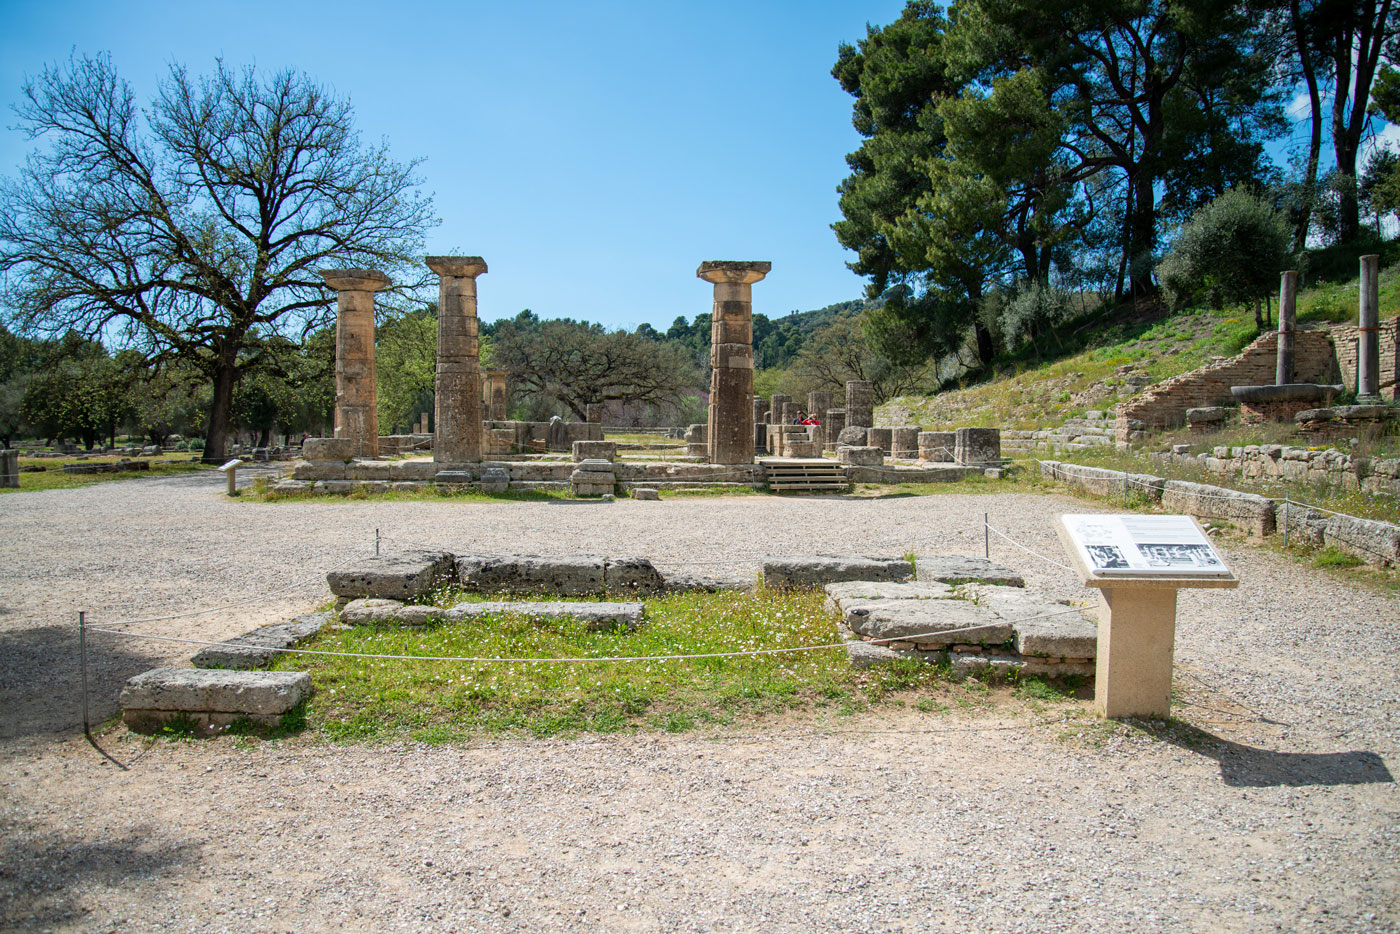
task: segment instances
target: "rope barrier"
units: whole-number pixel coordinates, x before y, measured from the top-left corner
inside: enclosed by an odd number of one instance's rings
[[[338,652],[304,649],[274,649],[277,653],[299,654],[366,659],[521,664],[564,664],[665,661],[698,659],[747,657],[817,651],[844,648],[847,642],[816,645],[726,652],[671,654],[664,655],[544,658],[404,655]],[[167,636],[96,627],[88,625],[86,632],[201,646],[221,646],[227,643]],[[988,624],[874,640],[864,644],[881,644],[895,642],[914,642],[933,636],[943,636],[985,629]],[[1011,620],[1000,620],[999,624],[1014,624],[1082,612],[1079,608],[1070,608],[1063,611]]]
[[[1014,540],[993,526],[989,524],[985,527],[989,531],[1018,548],[1048,563],[1074,573],[1074,569],[1068,565],[1050,558]]]

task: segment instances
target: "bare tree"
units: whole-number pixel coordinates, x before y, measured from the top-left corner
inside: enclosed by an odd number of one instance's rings
[[[40,142],[16,178],[0,181],[0,269],[5,275],[6,318],[29,333],[59,334],[73,329],[140,349],[150,357],[180,359],[213,383],[204,459],[223,459],[234,393],[241,376],[259,365],[274,335],[304,334],[327,323],[333,296],[315,272],[322,267],[370,267],[395,272],[421,253],[424,233],[434,222],[430,198],[418,193],[413,163],[394,162],[384,144],[364,146],[354,130],[352,108],[302,73],[284,70],[263,81],[251,68],[239,71],[219,62],[213,76],[195,80],[175,64],[148,109],[137,109],[131,89],[105,56],[76,58],[25,83],[17,114],[29,138]]]
[[[861,316],[842,316],[813,334],[805,343],[793,362],[792,371],[800,382],[814,390],[843,393],[848,380],[867,380],[873,382],[876,401],[882,403],[892,398],[924,387],[932,380],[933,368],[929,362],[907,365],[893,362],[874,349],[864,335]]]

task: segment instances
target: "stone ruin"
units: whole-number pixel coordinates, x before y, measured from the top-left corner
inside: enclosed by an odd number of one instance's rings
[[[507,371],[480,371],[476,280],[488,267],[478,256],[428,256],[425,263],[440,277],[435,400],[431,423],[425,413],[410,435],[379,436],[374,374],[374,293],[392,284],[388,277],[375,270],[326,270],[321,274],[338,295],[335,436],[307,440],[290,477],[274,484],[273,490],[342,492],[405,489],[431,483],[447,488],[569,490],[584,496],[641,490],[740,485],[761,488],[775,481],[758,457],[811,460],[811,471],[828,464],[847,482],[893,483],[956,480],[972,472],[1001,467],[996,438],[963,434],[996,430],[960,429],[949,444],[927,445],[917,427],[874,428],[874,383],[856,380],[847,383],[843,408],[833,407],[831,393],[810,392],[804,408],[822,424],[792,425],[801,404],[781,394],[766,401],[753,396],[752,286],[766,277],[772,263],[756,261],[706,261],[697,268],[697,277],[712,284],[711,385],[707,422],[685,430],[686,456],[656,463],[616,463],[616,448],[603,449],[602,405],[588,405],[583,423],[506,421]],[[379,459],[431,451],[433,461]],[[572,464],[549,460],[548,454],[571,454]]]
[[[646,557],[503,555],[476,555],[426,550],[371,557],[327,573],[327,582],[339,608],[260,628],[195,653],[192,668],[157,668],[131,678],[119,694],[123,720],[134,731],[157,732],[173,722],[185,722],[207,733],[241,720],[272,727],[314,693],[308,673],[264,671],[284,651],[298,647],[331,626],[362,625],[413,627],[520,613],[542,620],[573,617],[592,631],[645,626],[644,597],[675,592],[752,590],[760,579],[767,588],[823,588],[850,665],[864,668],[908,658],[947,665],[955,677],[995,678],[1022,674],[1053,678],[1093,676],[1097,645],[1097,625],[1085,612],[1027,590],[1019,573],[981,558],[939,555],[917,557],[913,564],[903,558],[842,555],[765,558],[756,573],[714,577],[660,573]],[[561,596],[569,600],[465,602],[446,609],[426,603],[446,583],[483,594]]]

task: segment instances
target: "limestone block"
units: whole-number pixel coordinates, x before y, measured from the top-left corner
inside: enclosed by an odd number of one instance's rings
[[[899,661],[907,656],[884,645],[872,644],[859,641],[850,641],[845,644],[848,662],[854,668],[861,669],[877,667]]]
[[[309,461],[348,461],[355,457],[359,449],[359,442],[354,438],[308,438],[303,442],[302,451],[303,458]]]
[[[645,500],[652,501],[659,500],[659,496],[658,491],[654,488],[638,487],[634,487],[631,491],[632,498],[636,500]]]
[[[665,579],[646,557],[632,556],[630,557],[610,557],[606,559],[605,574],[606,589],[610,592],[652,593],[662,591],[665,587]]]
[[[691,591],[711,592],[738,591],[750,591],[754,589],[756,579],[754,575],[737,572],[710,574],[687,572],[673,572],[665,575],[665,592],[676,593]]]
[[[471,471],[463,470],[439,470],[434,475],[434,483],[439,485],[462,484],[462,485],[471,483],[474,477]]]
[[[412,551],[399,554],[367,557],[355,563],[330,571],[326,576],[333,595],[344,598],[373,597],[413,601],[423,597],[452,576],[454,561],[453,554],[436,551]]]
[[[929,583],[935,582],[949,584],[972,581],[981,583],[1024,588],[1024,578],[1017,572],[1005,566],[980,557],[956,555],[921,555],[916,557],[915,565],[918,582]]]
[[[1024,669],[1024,661],[1016,656],[1005,654],[973,654],[952,653],[948,661],[955,679],[974,677],[986,679],[1002,679]]]
[[[601,631],[622,627],[633,631],[642,623],[644,612],[644,604],[636,602],[529,602],[485,601],[459,604],[444,613],[444,618],[452,620],[471,619],[500,614],[516,614],[528,616],[534,619],[579,619],[591,631]]]
[[[893,456],[901,458],[913,459],[918,456],[919,449],[918,438],[921,431],[915,426],[901,426],[892,429],[892,448]]]
[[[1380,521],[1343,516],[1332,516],[1327,520],[1324,532],[1324,543],[1354,555],[1369,564],[1380,566],[1394,566],[1400,563],[1400,526]]]
[[[1205,518],[1219,518],[1241,526],[1254,537],[1272,534],[1275,529],[1275,509],[1273,501],[1265,497],[1214,486],[1184,481],[1166,480],[1163,487],[1162,504],[1167,510]]]
[[[815,458],[822,456],[823,446],[816,441],[791,438],[785,442],[785,456],[795,458]]]
[[[950,463],[954,461],[956,441],[956,433],[951,431],[921,431],[917,437],[919,459],[927,462]]]
[[[214,646],[206,646],[192,657],[191,662],[197,668],[248,669],[265,668],[282,650],[295,647],[311,639],[330,621],[330,613],[316,613],[298,617],[287,622],[263,626]]]
[[[844,427],[837,435],[838,448],[842,445],[858,447],[866,446],[868,435],[868,428],[863,426],[853,426]]]
[[[157,668],[128,679],[119,696],[124,722],[134,730],[154,730],[167,721],[184,715],[205,726],[231,722],[239,716],[267,722],[287,712],[312,694],[312,683],[308,673],[199,669]]]
[[[572,596],[602,593],[606,588],[605,560],[602,556],[582,555],[552,557],[529,555],[505,556],[462,556],[457,559],[458,580],[465,588],[483,592],[538,592]]]
[[[837,449],[837,463],[858,466],[881,466],[884,462],[884,454],[880,447],[839,445]]]
[[[347,467],[344,461],[321,462],[299,461],[293,466],[292,479],[303,481],[318,481],[345,480]]]
[[[953,590],[949,585],[940,583],[880,581],[851,581],[827,584],[824,589],[827,595],[828,609],[837,610],[844,601],[857,601],[866,602],[883,599],[909,600],[914,599],[949,599],[953,597]]]
[[[615,461],[617,446],[615,442],[603,441],[585,441],[572,442],[572,457],[574,461],[579,462],[590,460],[601,460],[610,462]]]
[[[484,468],[476,485],[482,492],[491,493],[503,493],[507,491],[510,485],[510,474],[504,467],[493,467]]]
[[[0,487],[11,488],[19,488],[19,477],[18,450],[0,450]]]
[[[916,600],[880,600],[865,602],[851,601],[842,604],[845,624],[855,633],[876,640],[899,639],[913,641],[923,644],[946,645],[958,643],[998,645],[1012,640],[1014,633],[1011,625],[997,617],[988,609],[963,600]]]
[[[860,556],[773,556],[765,558],[762,565],[763,582],[769,587],[813,587],[841,581],[901,581],[913,578],[913,567],[904,559]]]
[[[893,429],[872,427],[867,430],[867,444],[881,449],[888,455],[893,454]]]
[[[1185,415],[1187,423],[1191,425],[1206,424],[1220,424],[1227,418],[1228,409],[1222,406],[1205,406],[1187,409]]]
[[[969,590],[969,597],[1012,625],[1015,631],[1015,644],[1020,655],[1032,656],[1094,658],[1097,650],[1097,623],[1078,612],[1068,613],[1069,605],[1029,593],[1019,587],[973,585]]]
[[[958,428],[955,433],[954,461],[963,465],[974,465],[999,464],[1001,457],[999,428]]]
[[[443,618],[444,610],[440,607],[428,605],[406,605],[399,601],[379,598],[365,598],[351,601],[340,610],[340,618],[343,623],[354,626],[379,625],[421,626]]]

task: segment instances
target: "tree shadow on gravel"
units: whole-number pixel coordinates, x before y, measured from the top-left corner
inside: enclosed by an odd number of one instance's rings
[[[131,886],[133,882],[156,881],[167,872],[189,861],[195,854],[193,845],[167,846],[152,843],[149,828],[132,832],[120,840],[96,841],[63,838],[48,827],[32,823],[22,827],[8,821],[0,848],[0,930],[43,930],[58,926],[81,925],[81,919],[108,891]]]
[[[54,625],[0,632],[0,708],[8,712],[0,721],[0,740],[42,733],[81,728],[82,705],[77,626]],[[132,676],[159,664],[153,656],[142,654],[133,642],[102,634],[90,633],[88,639],[89,722],[97,725],[117,712],[117,698],[121,685]]]
[[[1134,725],[1156,738],[1195,754],[1207,756],[1218,761],[1225,785],[1235,787],[1257,787],[1326,785],[1331,786],[1395,782],[1381,755],[1366,751],[1352,751],[1333,753],[1300,753],[1276,751],[1243,745],[1214,735],[1184,722],[1173,720],[1164,723],[1160,721],[1134,721]]]

